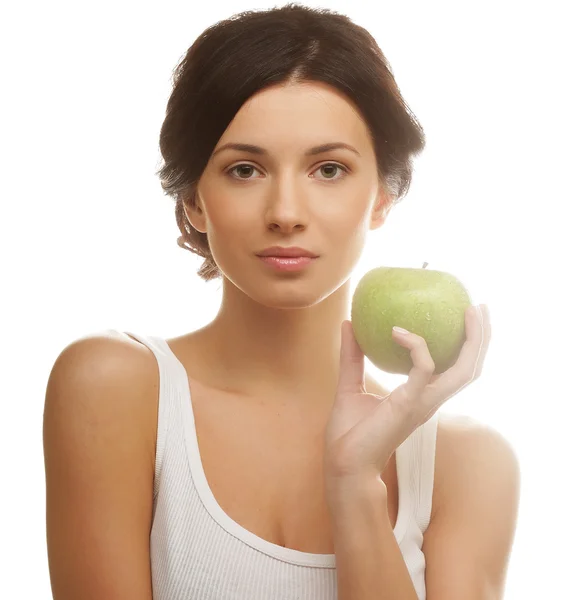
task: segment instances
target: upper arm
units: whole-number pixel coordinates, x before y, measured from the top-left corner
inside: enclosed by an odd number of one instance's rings
[[[427,600],[498,600],[502,599],[517,519],[520,490],[520,473],[518,460],[512,447],[503,436],[493,429],[476,424],[475,426],[444,429],[439,450],[442,454],[446,467],[437,510],[424,535],[423,551],[426,559],[426,586]]]
[[[54,600],[148,600],[152,599],[149,542],[152,514],[153,478],[153,443],[150,423],[154,416],[154,408],[148,400],[153,391],[156,366],[121,336],[107,335],[80,339],[67,346],[58,357],[51,371],[47,386],[43,419],[43,443],[45,464],[47,540],[49,567]]]

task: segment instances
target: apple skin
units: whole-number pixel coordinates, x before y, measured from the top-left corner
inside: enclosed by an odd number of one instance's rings
[[[397,374],[408,374],[413,366],[409,350],[399,345],[392,337],[392,326],[399,326],[424,338],[435,365],[435,374],[443,373],[455,363],[466,340],[465,323],[465,311],[472,304],[468,291],[456,277],[447,272],[425,269],[425,262],[423,268],[378,267],[366,273],[358,283],[352,298],[351,320],[355,337],[364,354],[376,367],[385,372]]]

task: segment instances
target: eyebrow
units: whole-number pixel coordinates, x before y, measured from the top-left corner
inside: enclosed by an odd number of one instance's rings
[[[261,155],[269,156],[268,151],[264,148],[255,145],[242,143],[227,143],[222,146],[212,154],[211,158],[215,156],[220,152],[224,150],[231,149]],[[361,156],[359,152],[351,145],[341,142],[333,142],[312,147],[305,152],[305,156],[311,156],[337,149],[345,149],[355,153],[359,156]]]

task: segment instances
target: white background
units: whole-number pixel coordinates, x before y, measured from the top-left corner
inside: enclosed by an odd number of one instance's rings
[[[42,423],[44,396],[50,370],[61,349],[79,337],[109,328],[171,338],[203,326],[214,317],[220,302],[220,282],[203,283],[195,274],[202,260],[178,247],[173,201],[163,195],[155,172],[159,165],[158,137],[171,87],[171,70],[204,28],[241,10],[274,7],[268,2],[111,1],[79,2],[17,2],[3,9],[0,37],[2,92],[0,102],[2,330],[1,497],[3,559],[0,565],[2,598],[39,600],[51,598],[46,547]],[[467,414],[499,430],[516,448],[522,471],[521,505],[505,595],[506,599],[551,598],[559,594],[561,520],[560,381],[561,360],[560,225],[562,195],[560,191],[560,46],[556,2],[422,2],[392,1],[307,3],[342,11],[371,32],[389,60],[404,97],[426,130],[427,148],[416,161],[412,190],[394,210],[383,228],[373,232],[352,281],[378,265],[422,267],[453,272],[469,289],[474,303],[488,304],[494,335],[481,379],[447,402],[446,411]],[[385,385],[396,387],[404,378],[380,372],[367,362],[367,369]]]

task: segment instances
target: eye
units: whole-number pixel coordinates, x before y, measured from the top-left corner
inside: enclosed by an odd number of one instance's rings
[[[345,167],[336,163],[325,163],[316,170],[324,169],[322,168],[329,167],[329,172],[333,173],[337,172],[337,168],[345,173],[340,177],[335,177],[331,176],[327,178],[327,181],[341,179],[346,176],[350,171]]]
[[[228,175],[239,181],[250,180],[253,178],[249,177],[236,177],[232,174],[238,170],[239,175],[242,172],[241,169],[245,170],[246,175],[251,175],[252,171],[258,169],[249,163],[241,163],[227,170]],[[349,173],[349,169],[337,163],[325,163],[319,166],[316,170],[317,171],[324,168],[329,167],[329,173],[337,173],[337,168],[346,174],[340,177],[330,176],[326,178],[321,178],[327,181],[336,181],[343,178]]]
[[[234,171],[244,169],[246,174],[250,173],[250,175],[253,170],[258,170],[252,165],[243,163],[241,164],[236,165],[228,170],[227,169],[227,174],[231,176]],[[244,180],[251,179],[248,177],[234,177],[234,179],[240,180]],[[239,174],[242,171],[238,171]]]

